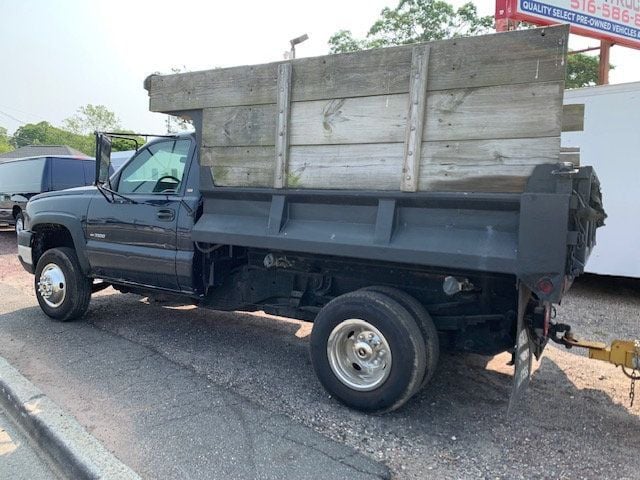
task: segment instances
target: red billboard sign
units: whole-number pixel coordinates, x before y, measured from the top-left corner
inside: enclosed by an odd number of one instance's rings
[[[548,25],[562,23],[568,23],[572,33],[591,37],[634,48],[640,49],[640,0],[496,0],[496,20],[526,21],[538,25]]]

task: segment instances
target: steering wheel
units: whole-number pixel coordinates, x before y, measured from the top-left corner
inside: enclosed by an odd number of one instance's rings
[[[155,192],[157,187],[160,185],[163,180],[168,179],[173,180],[176,182],[176,186],[180,183],[180,179],[177,178],[171,175],[165,175],[161,177],[156,181],[156,184],[153,190]],[[175,191],[175,189],[165,189],[161,191],[158,193],[163,193],[169,191]]]

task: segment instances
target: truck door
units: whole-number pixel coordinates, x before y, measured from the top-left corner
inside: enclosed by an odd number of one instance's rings
[[[193,147],[191,139],[175,139],[159,140],[146,145],[124,166],[112,185],[113,189],[136,203],[116,197],[110,202],[101,195],[96,195],[92,200],[88,211],[86,227],[87,249],[93,274],[100,277],[174,290],[179,290],[176,273],[177,219],[186,179],[185,169]]]

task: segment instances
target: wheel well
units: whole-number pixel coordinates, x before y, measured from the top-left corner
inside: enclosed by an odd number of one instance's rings
[[[19,213],[21,213],[21,209],[19,206],[15,205],[13,208],[12,212],[14,220],[16,219]]]
[[[34,267],[43,253],[52,248],[65,247],[75,248],[75,246],[71,234],[67,228],[61,225],[53,224],[38,224],[31,229],[34,235],[32,255],[34,264]]]

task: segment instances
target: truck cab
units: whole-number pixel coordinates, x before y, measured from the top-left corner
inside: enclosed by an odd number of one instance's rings
[[[96,191],[89,202],[83,231],[86,242],[86,253],[92,275],[110,280],[192,294],[198,290],[193,282],[192,270],[193,258],[193,246],[190,235],[199,201],[198,174],[195,139],[193,133],[178,136],[160,138],[143,146],[110,180],[111,189],[121,196],[106,197]]]
[[[178,136],[160,138],[145,145],[108,181],[115,194],[110,197],[102,194],[96,187],[41,194],[33,199],[31,216],[27,213],[27,224],[31,225],[33,216],[39,223],[19,240],[20,259],[28,270],[34,271],[39,257],[52,241],[75,247],[75,241],[83,246],[75,251],[79,261],[88,275],[129,285],[137,285],[188,293],[195,291],[191,275],[193,248],[188,238],[199,199],[197,168],[192,168],[196,147],[193,133]],[[28,250],[32,245],[32,233],[39,235],[31,255]],[[47,212],[44,216],[37,210],[40,205],[46,205]]]

